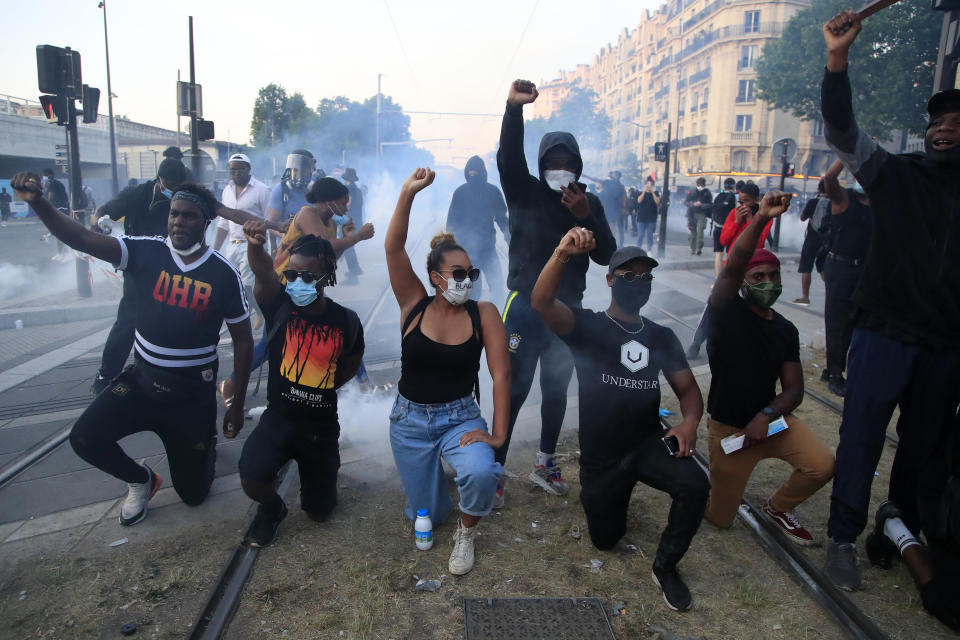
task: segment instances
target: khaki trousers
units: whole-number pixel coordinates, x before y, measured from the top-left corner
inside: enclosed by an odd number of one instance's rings
[[[787,513],[816,492],[833,477],[834,457],[829,450],[799,418],[789,414],[784,416],[789,428],[768,438],[760,444],[728,454],[724,453],[720,443],[722,439],[742,430],[708,419],[711,493],[704,518],[714,525],[723,528],[729,527],[734,520],[748,480],[757,463],[766,458],[776,458],[786,461],[795,470],[771,497],[771,504],[776,509]]]

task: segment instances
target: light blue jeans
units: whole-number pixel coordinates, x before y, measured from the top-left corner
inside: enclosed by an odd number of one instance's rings
[[[415,520],[417,509],[427,508],[434,524],[440,524],[453,509],[440,457],[454,468],[460,496],[459,511],[474,516],[485,516],[490,513],[497,484],[503,472],[502,466],[494,460],[494,450],[486,443],[476,442],[460,448],[459,440],[462,435],[477,428],[487,430],[487,426],[473,397],[469,396],[448,403],[424,404],[412,402],[398,394],[390,415],[390,441],[396,465],[399,471],[406,498],[405,514],[411,521]]]

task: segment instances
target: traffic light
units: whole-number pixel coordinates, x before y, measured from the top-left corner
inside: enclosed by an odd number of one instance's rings
[[[39,99],[45,116],[48,120],[52,120],[56,119],[58,125],[65,125],[68,121],[67,101],[63,96],[53,95],[41,95]]]
[[[81,57],[79,53],[68,48],[63,48],[50,45],[38,45],[36,49],[37,55],[38,81],[40,92],[48,94],[60,94],[72,97],[80,97],[82,81],[81,72]]]
[[[211,140],[215,138],[214,129],[214,122],[201,119],[197,119],[196,122],[198,140],[202,141]]]
[[[97,120],[100,95],[100,89],[88,86],[83,84],[82,99],[82,121],[85,123],[95,123]]]

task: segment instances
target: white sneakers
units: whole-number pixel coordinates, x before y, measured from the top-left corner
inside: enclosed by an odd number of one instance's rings
[[[452,575],[463,575],[469,572],[473,568],[475,559],[474,548],[474,537],[478,526],[470,527],[464,527],[461,520],[458,524],[458,528],[454,536],[454,546],[449,559],[448,568]]]
[[[144,483],[128,483],[128,494],[122,506],[119,518],[119,523],[124,526],[132,526],[144,520],[147,514],[147,504],[159,489],[162,483],[162,478],[145,464],[141,465],[149,474],[150,480]]]

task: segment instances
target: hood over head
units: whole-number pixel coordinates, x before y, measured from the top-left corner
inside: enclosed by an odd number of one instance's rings
[[[471,178],[468,174],[469,171],[474,170],[478,172],[478,176],[475,178],[476,182],[481,183],[487,182],[488,176],[484,161],[480,156],[474,155],[467,162],[464,169],[464,176],[467,182],[471,182]]]
[[[570,132],[547,132],[541,140],[538,155],[538,168],[541,180],[543,176],[543,166],[545,157],[552,152],[562,152],[573,157],[577,168],[575,172],[577,179],[582,175],[583,165],[579,146],[575,138]]]

